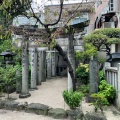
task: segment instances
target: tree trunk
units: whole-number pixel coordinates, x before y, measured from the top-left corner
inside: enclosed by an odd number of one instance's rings
[[[68,58],[73,69],[74,79],[75,77],[75,59],[74,46],[74,35],[70,29],[68,36]],[[73,85],[72,83],[72,79],[68,71],[68,91],[70,91]]]
[[[63,58],[63,59],[67,64],[71,78],[72,78],[73,90],[74,91],[76,91],[76,84],[74,74],[74,72],[70,62],[65,52],[64,52],[59,44],[56,44],[54,47],[59,53]]]

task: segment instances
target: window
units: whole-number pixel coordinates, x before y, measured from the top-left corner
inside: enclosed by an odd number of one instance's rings
[[[114,11],[114,1],[112,0],[110,0],[109,5],[109,11]]]

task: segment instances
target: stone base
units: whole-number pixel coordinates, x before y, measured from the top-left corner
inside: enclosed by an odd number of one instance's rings
[[[37,86],[36,88],[30,88],[29,90],[31,91],[38,90]]]
[[[31,94],[29,93],[23,94],[25,93],[21,93],[19,96],[19,98],[26,98],[31,96]]]
[[[37,85],[42,85],[42,83],[37,83]]]
[[[85,97],[85,101],[88,103],[92,103],[95,99],[90,96],[90,94],[87,94]]]

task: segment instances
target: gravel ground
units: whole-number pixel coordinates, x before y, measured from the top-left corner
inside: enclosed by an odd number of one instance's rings
[[[53,108],[62,108],[66,110],[70,108],[65,104],[65,103],[62,96],[62,92],[67,89],[67,78],[53,78],[55,79],[47,80],[48,81],[41,84],[43,85],[38,86],[38,90],[32,91],[30,91],[31,96],[29,98],[21,99],[19,98],[19,94],[14,93],[10,94],[10,97],[15,98],[17,98],[16,101],[21,102],[35,103],[39,103],[47,105]],[[20,112],[16,111],[0,110],[0,120],[54,120],[54,119],[47,116],[37,115],[36,114]],[[117,111],[114,106],[110,106],[104,111],[105,117],[106,115],[107,120],[120,120],[120,112]],[[82,103],[82,109],[84,113],[89,112],[90,112],[94,111],[94,107],[87,103],[83,100]],[[66,120],[68,119],[63,119]]]

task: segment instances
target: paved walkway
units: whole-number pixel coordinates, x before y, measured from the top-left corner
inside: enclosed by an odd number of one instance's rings
[[[65,103],[62,96],[62,92],[67,89],[67,78],[53,78],[55,79],[47,80],[48,81],[41,84],[43,85],[38,86],[38,90],[32,91],[30,91],[31,95],[31,97],[22,99],[19,98],[19,94],[14,93],[10,94],[10,97],[13,97],[18,99],[15,101],[22,102],[35,103],[39,103],[47,105],[53,108],[62,108],[66,110],[70,108],[65,104]],[[0,120],[52,120],[54,119],[47,116],[37,115],[36,114],[20,112],[16,111],[0,110]],[[108,120],[120,120],[120,112],[117,111],[113,105],[112,107],[108,107],[104,112],[107,119]],[[90,105],[83,100],[82,103],[82,109],[84,113],[89,112],[95,111],[93,106],[88,106]],[[66,118],[65,120],[67,120]]]
[[[52,78],[54,79],[46,80],[48,81],[41,83],[43,84],[38,86],[38,90],[30,91],[31,96],[27,98],[21,99],[20,97],[19,99],[19,94],[14,93],[9,95],[12,97],[17,98],[17,100],[15,101],[22,102],[35,103],[39,103],[47,105],[53,108],[59,108],[68,109],[68,108],[67,104],[66,106],[64,100],[62,96],[62,92],[67,89],[67,78]]]

